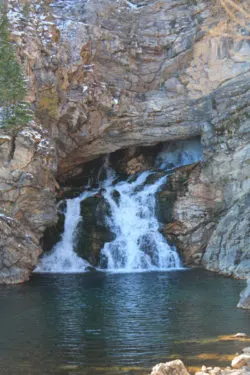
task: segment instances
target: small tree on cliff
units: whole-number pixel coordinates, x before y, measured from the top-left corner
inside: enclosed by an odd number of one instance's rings
[[[4,127],[15,126],[21,126],[28,122],[31,118],[31,113],[28,104],[24,100],[26,93],[26,82],[19,63],[18,63],[14,47],[10,42],[10,34],[8,26],[7,6],[3,4],[0,8],[0,126]]]

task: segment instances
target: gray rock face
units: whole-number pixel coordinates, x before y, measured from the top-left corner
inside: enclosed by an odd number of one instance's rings
[[[249,94],[249,90],[241,98],[244,112],[231,113],[231,116],[224,119],[219,116],[203,128],[202,139],[204,155],[204,160],[200,167],[196,167],[188,176],[185,189],[176,188],[177,197],[172,207],[172,222],[166,228],[166,234],[174,239],[182,252],[187,263],[194,263],[203,265],[207,269],[229,275],[246,278],[250,271],[250,246],[249,227],[250,223],[249,208],[250,176],[249,162],[250,158],[250,145]],[[215,96],[218,109],[218,113],[222,113],[225,104],[224,99],[216,91]],[[238,82],[232,90],[241,90],[243,83]],[[229,107],[234,102],[234,98],[227,102]]]
[[[248,278],[247,287],[242,291],[240,296],[240,300],[237,306],[237,307],[246,309],[250,309],[250,278]],[[248,355],[250,353],[250,349],[248,348],[245,349],[249,349],[248,351]],[[246,351],[247,353],[247,350]]]
[[[249,274],[250,266],[250,251],[249,246],[250,246],[248,233],[250,225],[250,195],[248,194],[238,201],[234,203],[227,213],[220,220],[214,231],[212,236],[209,241],[203,259],[204,266],[210,270],[230,275],[234,275],[238,277],[245,277]]]
[[[6,216],[0,216],[0,249],[1,253],[0,264],[0,283],[7,284],[14,284],[22,282],[29,278],[30,273],[37,263],[38,262],[38,258],[41,252],[37,239],[28,232],[26,228],[22,225],[18,221]]]
[[[0,133],[0,192],[2,213],[19,221],[39,240],[44,229],[56,220],[54,175],[58,166],[56,178],[61,182],[70,182],[71,177],[81,175],[86,162],[102,155],[131,146],[152,145],[162,142],[201,136],[204,152],[204,163],[190,174],[186,190],[179,193],[173,207],[173,219],[176,225],[167,233],[174,237],[191,262],[201,263],[208,269],[243,277],[249,273],[249,208],[250,174],[249,170],[250,150],[250,49],[248,39],[219,37],[217,31],[229,22],[222,8],[215,1],[161,0],[138,2],[133,6],[125,0],[96,0],[78,2],[67,0],[61,9],[57,1],[31,0],[28,14],[24,15],[21,1],[9,0],[12,39],[15,43],[29,81],[29,99],[43,128],[48,130],[48,135],[42,137],[40,131],[33,129],[30,136],[21,132],[15,137]],[[241,27],[243,36],[248,34]]]
[[[77,6],[78,12],[75,11],[75,2],[69,0],[63,8],[52,2],[39,0],[39,12],[35,6],[36,1],[31,1],[30,14],[25,21],[28,26],[23,34],[19,31],[24,29],[23,20],[16,17],[12,21],[13,30],[18,29],[19,33],[12,32],[18,46],[20,55],[24,59],[30,81],[30,95],[36,109],[36,114],[56,141],[59,158],[58,176],[62,181],[80,172],[85,162],[107,153],[133,145],[150,145],[164,141],[185,138],[202,134],[204,125],[215,124],[230,118],[232,114],[247,110],[240,102],[239,96],[246,95],[250,67],[248,42],[220,38],[213,32],[225,19],[225,14],[213,1],[185,2],[178,0],[159,1],[155,0],[133,7],[125,0],[93,0]],[[9,5],[21,8],[17,1],[11,0]],[[38,31],[36,25],[38,21],[40,27]],[[44,16],[44,21],[38,16]]]

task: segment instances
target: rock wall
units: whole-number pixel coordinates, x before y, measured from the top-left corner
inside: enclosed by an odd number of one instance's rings
[[[220,272],[242,276],[249,272],[249,220],[248,197],[249,193],[250,63],[250,49],[248,31],[240,28],[241,37],[233,38],[217,35],[223,24],[231,24],[220,5],[211,0],[190,1],[177,0],[129,1],[97,0],[81,1],[65,0],[62,7],[61,2],[49,0],[27,1],[8,0],[11,36],[29,81],[29,100],[42,126],[48,132],[46,142],[55,144],[55,150],[42,160],[43,151],[34,158],[32,147],[43,142],[21,132],[13,138],[1,142],[2,183],[1,188],[3,213],[22,223],[28,231],[34,233],[37,243],[45,227],[55,222],[55,174],[61,184],[70,183],[71,178],[82,173],[86,162],[108,153],[131,146],[152,145],[162,142],[201,136],[204,149],[204,162],[189,173],[187,190],[179,193],[173,209],[174,221],[179,223],[175,229],[167,228],[168,234],[175,238],[184,253],[188,251],[190,262],[201,262],[206,268]],[[23,169],[34,176],[35,183],[19,173]],[[188,247],[184,245],[187,238]]]
[[[175,175],[170,178],[167,192],[176,191],[172,205],[171,220],[164,229],[167,237],[174,240],[184,255],[187,264],[201,264],[207,269],[228,275],[245,278],[250,272],[250,244],[249,237],[250,215],[249,207],[250,179],[250,148],[249,91],[242,95],[237,107],[234,95],[228,103],[229,107],[235,101],[235,113],[218,123],[210,123],[202,134],[202,138],[204,154],[204,162],[196,166],[178,170]],[[218,107],[218,113],[222,113],[225,104],[223,100],[223,108]],[[222,100],[219,94],[217,99]],[[245,110],[240,110],[241,105]]]
[[[53,145],[42,129],[32,122],[31,126],[15,132],[9,130],[1,133],[0,138],[0,199],[1,203],[0,218],[0,283],[15,283],[23,281],[29,278],[30,273],[38,262],[38,258],[42,251],[40,247],[40,240],[46,227],[55,224],[57,220],[55,200],[55,180],[54,176],[56,171],[56,155]]]
[[[237,306],[237,307],[246,309],[250,309],[250,276],[248,279],[246,288],[241,292],[240,296],[240,300]]]

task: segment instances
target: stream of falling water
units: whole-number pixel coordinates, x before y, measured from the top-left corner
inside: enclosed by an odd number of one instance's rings
[[[115,272],[133,272],[177,269],[181,267],[181,262],[175,247],[170,246],[159,230],[159,224],[155,214],[156,201],[155,194],[167,180],[167,171],[182,165],[192,164],[202,158],[201,146],[196,140],[179,142],[178,147],[173,145],[165,147],[158,155],[156,159],[156,169],[166,171],[165,175],[157,174],[153,171],[140,172],[132,182],[130,177],[125,181],[115,182],[117,177],[115,172],[105,164],[106,174],[106,179],[100,183],[99,189],[88,190],[76,198],[67,200],[64,230],[61,241],[56,244],[50,253],[44,255],[34,272],[74,273],[87,271],[91,265],[75,253],[74,248],[77,233],[76,229],[80,220],[84,220],[80,214],[80,205],[83,200],[96,194],[101,189],[103,197],[109,204],[111,211],[111,215],[106,217],[106,224],[115,235],[115,240],[106,243],[101,251],[100,263],[97,269]]]

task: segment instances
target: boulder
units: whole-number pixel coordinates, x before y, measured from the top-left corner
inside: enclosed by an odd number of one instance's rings
[[[189,375],[189,374],[181,360],[178,359],[170,362],[169,362],[157,364],[158,365],[154,366],[150,375]]]
[[[232,361],[231,366],[235,369],[239,369],[245,366],[250,367],[250,355],[245,353],[235,357]]]

